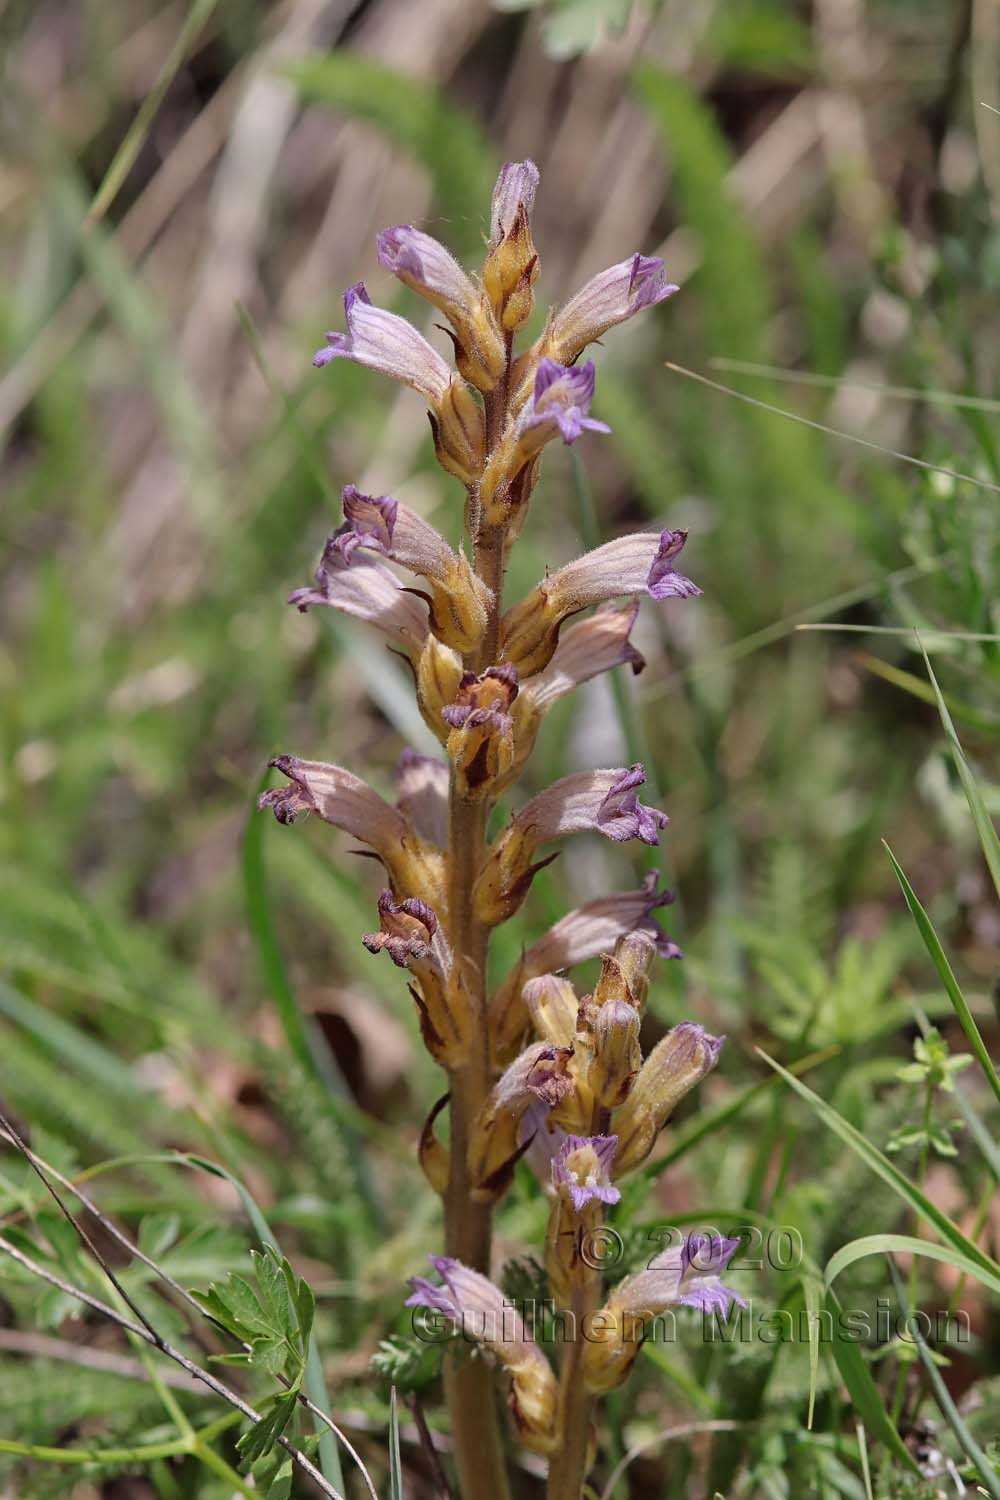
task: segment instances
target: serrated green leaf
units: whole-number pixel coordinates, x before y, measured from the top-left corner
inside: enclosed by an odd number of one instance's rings
[[[292,1417],[296,1403],[295,1393],[286,1393],[275,1398],[269,1411],[239,1439],[237,1446],[242,1458],[251,1465],[273,1449]]]

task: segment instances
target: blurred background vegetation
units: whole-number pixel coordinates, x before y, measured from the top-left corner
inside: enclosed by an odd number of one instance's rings
[[[425,741],[397,663],[358,629],[283,604],[311,575],[346,482],[402,495],[457,539],[461,495],[437,473],[420,399],[352,367],[309,368],[345,286],[364,276],[375,301],[422,316],[373,258],[377,229],[412,220],[476,261],[498,163],[531,155],[543,173],[536,216],[543,307],[634,249],[661,255],[682,293],[598,350],[598,414],[614,432],[551,456],[510,579],[511,598],[588,544],[639,524],[689,527],[686,562],[705,598],[640,615],[641,678],[591,684],[548,722],[530,774],[537,786],[573,768],[642,759],[672,823],[660,860],[679,895],[668,924],[687,954],[654,986],[650,1036],[686,1016],[730,1037],[722,1068],[666,1141],[667,1164],[623,1205],[622,1227],[679,1222],[794,1225],[818,1265],[852,1237],[913,1226],[909,1210],[803,1102],[769,1079],[758,1045],[790,1066],[821,1052],[806,1080],[972,1236],[996,1251],[995,1170],[962,1123],[951,1157],[905,1137],[924,1096],[897,1078],[925,1013],[960,1051],[967,1047],[881,845],[887,839],[934,923],[989,1047],[995,1040],[1000,912],[913,629],[918,625],[987,809],[1000,812],[1000,371],[1000,10],[993,0],[662,0],[502,0],[75,0],[8,0],[0,20],[4,48],[0,425],[4,428],[0,674],[0,1098],[62,1173],[91,1172],[102,1207],[141,1233],[180,1283],[203,1288],[244,1263],[255,1232],[231,1183],[163,1156],[197,1152],[240,1179],[315,1292],[329,1400],[382,1484],[390,1377],[435,1408],[434,1374],[407,1347],[400,1290],[438,1238],[436,1207],[413,1165],[414,1139],[437,1091],[399,975],[363,952],[379,876],[323,824],[286,832],[248,814],[269,754],[337,759],[387,788],[402,745]],[[689,1337],[648,1350],[630,1393],[611,1402],[601,1482],[623,1497],[871,1494],[843,1376],[821,1350],[815,1425],[806,1431],[807,1345],[707,1348]],[[141,1443],[167,1419],[141,1367],[113,1371],[114,1333],[13,1275],[0,1284],[0,1432],[10,1444]],[[870,1481],[881,1495],[950,1495],[967,1456],[953,1423],[922,1432],[923,1366],[873,1336],[867,1368],[920,1470],[876,1444]],[[987,1296],[950,1266],[928,1262],[909,1286],[925,1306],[968,1310],[973,1341],[942,1368],[957,1416],[984,1448],[1000,1436],[1000,1329]],[[5,1496],[224,1497],[233,1485],[195,1460],[68,1469],[9,1453],[0,1472]],[[497,944],[498,973],[564,907],[642,875],[643,859],[586,844],[541,877],[517,932]],[[0,1161],[0,1208],[79,1281],[89,1273],[11,1150]],[[545,1210],[526,1171],[500,1215],[501,1254],[538,1242]],[[736,1279],[762,1306],[801,1305],[797,1277],[774,1266]],[[409,1415],[401,1425],[408,1494],[438,1494]],[[881,1258],[844,1276],[855,1305],[894,1294]],[[989,1146],[997,1108],[978,1069],[957,1083]],[[132,1265],[133,1288],[181,1338],[185,1324]],[[657,1442],[612,1477],[629,1448],[680,1426],[684,1442]]]

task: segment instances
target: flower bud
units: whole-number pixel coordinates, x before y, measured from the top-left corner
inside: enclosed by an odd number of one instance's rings
[[[429,635],[418,658],[416,672],[417,698],[422,715],[431,730],[442,743],[447,743],[451,731],[443,715],[445,708],[455,700],[463,675],[462,658],[453,648],[445,645],[436,635]]]
[[[443,468],[467,486],[474,484],[481,476],[485,455],[485,433],[482,412],[466,386],[455,379],[429,413],[436,457]]]
[[[592,1055],[587,1079],[597,1102],[603,1109],[615,1109],[624,1102],[641,1067],[642,1059],[639,1038],[641,1019],[638,1011],[624,999],[612,999],[597,1008],[592,1014],[590,1047]]]
[[[483,284],[501,328],[508,334],[516,333],[529,320],[533,307],[533,283],[537,276],[538,260],[532,240],[529,218],[538,182],[538,170],[531,161],[519,163],[505,162],[495,186],[492,205],[490,251],[484,268]]]
[[[572,983],[554,974],[544,974],[528,980],[522,987],[523,1002],[539,1037],[560,1047],[572,1048],[576,1031],[578,999]]]
[[[616,1175],[621,1175],[639,1166],[651,1150],[657,1134],[683,1097],[693,1089],[717,1064],[724,1038],[712,1036],[696,1023],[684,1022],[674,1028],[658,1043],[643,1065],[628,1097],[616,1116],[615,1124],[619,1134],[619,1147],[615,1161]]]

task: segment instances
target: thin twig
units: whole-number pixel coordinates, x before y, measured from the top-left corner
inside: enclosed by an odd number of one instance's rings
[[[228,1338],[235,1338],[227,1328],[210,1314],[192,1294],[152,1260],[111,1220],[69,1179],[34,1154],[6,1117],[0,1111],[0,1129],[21,1154],[79,1236],[118,1294],[150,1333],[154,1345],[159,1349],[160,1343],[156,1330],[129,1298],[109,1265],[74,1215],[66,1207],[48,1180],[47,1173],[79,1200],[102,1228],[124,1250],[145,1266],[191,1308]],[[372,1500],[378,1500],[378,1494],[358,1452],[333,1420],[302,1391],[297,1391],[297,1402],[333,1433],[357,1465]],[[276,1378],[287,1389],[291,1388],[291,1382],[279,1374]],[[249,1354],[250,1346],[239,1339],[234,1341]]]
[[[99,1349],[46,1335],[33,1333],[18,1329],[0,1329],[0,1352],[69,1364],[134,1381],[146,1382],[149,1378],[146,1368],[138,1358],[111,1350]],[[179,1371],[165,1368],[160,1377],[165,1385],[172,1389],[192,1394],[201,1393],[201,1384]]]
[[[32,1274],[105,1317],[122,1329],[145,1341],[177,1364],[194,1379],[205,1385],[215,1394],[238,1410],[245,1417],[257,1425],[262,1420],[261,1415],[234,1391],[145,1326],[134,1322],[96,1297],[66,1281],[38,1263],[0,1235],[0,1250]],[[282,1435],[276,1440],[299,1468],[310,1477],[331,1500],[345,1499],[300,1450]]]
[[[601,1500],[609,1500],[620,1477],[635,1459],[645,1451],[661,1444],[701,1433],[734,1431],[746,1424],[737,1421],[725,1419],[718,1419],[682,1424],[665,1430],[636,1444],[629,1449],[611,1473],[601,1494]]]
[[[75,1195],[99,1224],[121,1247],[148,1267],[188,1305],[229,1338],[235,1337],[204,1309],[194,1296],[184,1288],[147,1255],[72,1182],[34,1154],[0,1110],[0,1128],[25,1158],[125,1302],[146,1328],[155,1347],[165,1347],[155,1329],[125,1291],[103,1255],[48,1180],[48,1173]],[[365,1465],[350,1441],[333,1420],[303,1392],[298,1391],[297,1401],[334,1434],[357,1465],[372,1500],[379,1500]],[[288,1389],[291,1383],[279,1373],[276,1378]],[[244,1351],[249,1352],[251,1346],[236,1339]]]

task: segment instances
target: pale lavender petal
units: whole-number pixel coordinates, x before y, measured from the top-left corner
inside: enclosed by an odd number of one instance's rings
[[[446,362],[411,324],[394,313],[373,306],[362,282],[345,291],[344,302],[348,334],[327,333],[327,347],[316,354],[312,362],[319,368],[337,357],[344,357],[410,385],[425,395],[431,405],[437,406],[445,395],[454,377]]]

